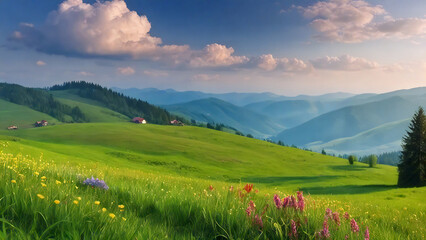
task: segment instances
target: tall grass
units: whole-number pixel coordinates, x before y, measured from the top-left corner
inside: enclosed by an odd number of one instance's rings
[[[13,239],[167,239],[297,239],[320,239],[328,237],[324,233],[324,220],[330,233],[330,239],[364,239],[367,226],[372,239],[424,239],[426,218],[423,211],[417,212],[406,210],[389,209],[385,207],[361,203],[354,205],[350,202],[343,202],[323,197],[304,196],[305,208],[293,207],[283,207],[274,203],[274,194],[279,195],[280,201],[294,193],[283,193],[278,190],[245,188],[243,183],[232,186],[228,183],[167,175],[157,175],[139,170],[119,170],[108,166],[91,169],[84,164],[78,165],[57,164],[51,159],[46,159],[42,156],[36,158],[21,154],[15,155],[7,153],[7,142],[0,142],[0,183],[0,238]],[[83,185],[84,179],[92,176],[104,179],[109,186],[109,190]],[[340,226],[334,218],[326,219],[326,208],[340,216]],[[349,222],[353,219],[359,226],[359,232],[354,232]],[[291,232],[295,226],[297,233]],[[345,218],[345,212],[350,215]]]

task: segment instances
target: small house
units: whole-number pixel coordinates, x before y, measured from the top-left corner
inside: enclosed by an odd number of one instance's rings
[[[132,119],[133,124],[134,123],[141,124],[146,124],[147,123],[145,119],[140,117],[136,117]]]
[[[10,127],[9,125],[8,130],[16,130],[19,128],[17,126],[13,125],[11,126]]]
[[[43,127],[48,125],[48,122],[45,120],[40,120],[42,121],[38,121],[33,125],[36,127]]]
[[[175,119],[176,120],[172,120],[170,123],[171,125],[180,126],[184,126],[184,122],[183,124],[182,122]]]

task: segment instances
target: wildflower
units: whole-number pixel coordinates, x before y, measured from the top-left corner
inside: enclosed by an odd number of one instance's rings
[[[56,205],[60,204],[60,201],[59,200],[55,200],[54,202]]]
[[[42,180],[46,180],[46,176],[42,176],[41,179]]]
[[[75,200],[74,199],[73,204],[78,205],[79,201]]]
[[[297,229],[296,224],[292,219],[291,222],[291,227],[289,235],[290,238],[297,239],[298,237]]]
[[[11,183],[17,183],[16,180],[11,180]]]
[[[303,194],[303,192],[301,191],[297,191],[297,200],[298,198],[297,207],[298,209],[303,212],[303,211],[305,207],[304,199]]]
[[[57,180],[54,182],[58,185],[62,184],[62,182]]]
[[[253,188],[253,184],[247,184],[244,186],[244,190],[248,193],[250,193],[251,192]]]
[[[109,215],[110,218],[114,219],[115,218],[115,214],[111,213]]]
[[[80,202],[82,199],[81,197],[77,197],[77,198]]]
[[[102,212],[106,212],[108,210],[106,208],[102,208]]]
[[[48,186],[44,183],[41,183],[42,188],[43,187],[47,187]]]
[[[33,173],[37,176],[39,176],[39,172],[35,172]]]
[[[261,216],[257,215],[256,215],[254,219],[254,224],[258,226],[259,228],[263,228],[263,221]]]
[[[78,189],[78,186],[75,186],[76,189]]]
[[[339,213],[337,212],[335,212],[331,215],[333,215],[333,219],[338,226],[340,226],[340,220]]]
[[[350,216],[348,212],[345,212],[344,217],[346,220],[350,220],[349,219]]]
[[[280,209],[282,207],[282,203],[280,198],[276,193],[274,196],[274,202],[276,206],[277,209]]]
[[[255,210],[255,206],[256,207],[253,201],[250,201],[249,204],[248,208],[246,210],[247,215],[250,216],[251,216],[252,212],[256,211]]]
[[[288,206],[289,202],[289,197],[285,197],[287,198],[283,198],[282,201],[282,207],[285,208]]]
[[[231,193],[234,189],[235,188],[231,185],[229,189],[229,190]]]
[[[100,205],[100,201],[95,201],[94,204],[96,205]]]
[[[126,218],[122,217],[122,220],[124,221],[128,220]]]
[[[367,226],[366,229],[364,236],[365,238],[365,240],[369,240],[370,238],[369,230]]]
[[[98,178],[95,179],[92,175],[92,178],[87,178],[83,183],[83,184],[88,185],[94,187],[101,188],[106,190],[110,189],[109,188],[103,180],[99,180]]]
[[[352,232],[356,233],[359,232],[359,227],[355,220],[355,219],[352,218],[351,221],[351,228]]]
[[[323,224],[323,228],[320,233],[322,238],[326,239],[330,237],[330,234],[327,220],[324,220]]]
[[[37,194],[37,197],[41,199],[44,199],[45,197],[43,195],[39,194]]]
[[[124,205],[118,205],[118,208],[123,209],[124,209]]]
[[[329,208],[326,209],[325,220],[330,219],[332,219],[332,214],[333,214],[331,209]]]
[[[212,191],[214,190],[214,187],[211,185],[209,185],[209,190]]]

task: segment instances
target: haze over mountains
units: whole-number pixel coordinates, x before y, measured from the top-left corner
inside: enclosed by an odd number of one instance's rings
[[[162,90],[152,88],[142,89],[113,89],[126,95],[160,105],[172,113],[202,122],[222,123],[235,128],[246,134],[250,133],[256,137],[282,141],[286,144],[309,148],[318,151],[325,149],[328,153],[343,154],[348,154],[352,153],[361,154],[379,153],[400,150],[401,140],[409,124],[408,120],[419,106],[424,106],[426,102],[426,87],[394,91],[381,94],[368,93],[364,94],[332,93],[319,96],[310,96],[302,95],[294,97],[281,96],[273,93],[233,93],[217,94],[192,91],[181,92],[170,89]]]

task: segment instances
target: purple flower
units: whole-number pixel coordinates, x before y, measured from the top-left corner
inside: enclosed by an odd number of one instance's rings
[[[291,227],[289,235],[290,238],[296,239],[298,238],[297,227],[296,229],[296,224],[292,219],[291,221]]]
[[[352,232],[356,233],[359,232],[359,227],[355,220],[356,219],[351,219],[351,228]]]
[[[333,219],[338,226],[340,226],[340,220],[339,213],[337,212],[335,212],[331,215],[333,215]]]
[[[83,184],[103,189],[108,190],[109,188],[103,180],[99,180],[98,178],[95,179],[92,175],[92,178],[87,178],[87,179],[83,181]]]
[[[282,203],[280,198],[276,193],[274,196],[274,202],[278,210],[279,209],[282,207]]]
[[[329,238],[330,236],[330,234],[327,220],[324,220],[323,224],[323,228],[320,233],[322,238],[325,239]]]
[[[258,226],[259,228],[263,228],[263,224],[262,217],[258,215],[255,215],[254,222],[254,224]]]
[[[298,210],[299,208],[302,213],[305,207],[304,199],[303,194],[303,192],[299,191],[297,193],[297,200],[298,198],[297,206]]]
[[[332,214],[333,214],[331,209],[328,208],[326,209],[325,220],[330,219],[332,219]]]
[[[369,230],[367,226],[366,228],[365,235],[364,234],[365,240],[369,240],[370,238]]]
[[[289,204],[289,197],[285,197],[282,202],[283,209],[284,208],[286,208]]]

